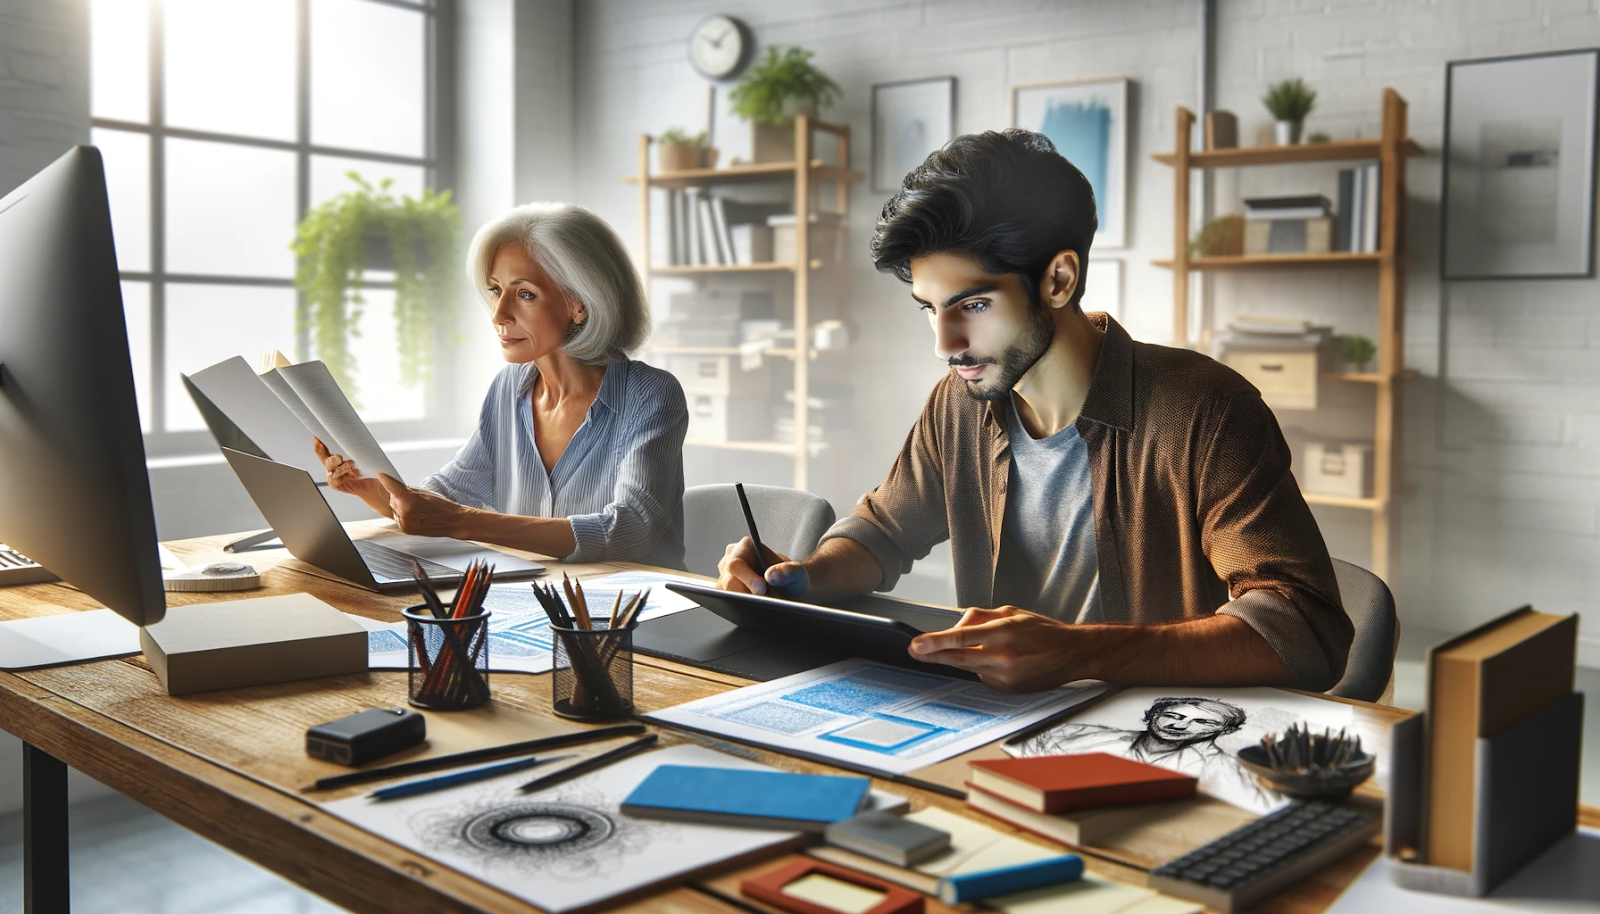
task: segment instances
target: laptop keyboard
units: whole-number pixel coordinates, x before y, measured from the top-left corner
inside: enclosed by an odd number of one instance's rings
[[[415,576],[413,562],[419,562],[430,578],[455,580],[461,576],[460,571],[423,557],[411,555],[371,541],[355,540],[354,545],[374,577],[381,581],[411,581]]]

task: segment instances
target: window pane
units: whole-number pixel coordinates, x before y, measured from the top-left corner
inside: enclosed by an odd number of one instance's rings
[[[356,390],[345,391],[358,406],[362,418],[369,423],[423,418],[426,411],[422,385],[401,387],[394,309],[395,292],[385,289],[368,289],[363,292],[365,303],[349,347],[356,366]]]
[[[91,133],[91,142],[100,149],[103,158],[119,268],[123,271],[148,271],[150,267],[150,198],[149,185],[150,163],[150,139],[143,134],[94,127]]]
[[[91,116],[146,123],[149,119],[149,11],[145,0],[90,0],[90,28]]]
[[[152,358],[150,340],[150,287],[148,283],[124,281],[121,286],[126,328],[129,345],[141,426],[142,431],[147,433],[153,430],[150,408],[151,399]]]
[[[252,0],[248,3],[211,0],[165,0],[165,117],[170,126],[287,140],[295,140],[295,16],[293,0]]]
[[[234,355],[243,356],[248,364],[255,365],[260,351],[276,349],[293,354],[295,343],[294,317],[295,295],[291,288],[208,285],[172,283],[165,287],[165,330],[167,361],[166,383],[167,431],[196,430],[206,428],[178,376],[179,372],[190,374]]]
[[[237,275],[286,278],[293,276],[294,260],[290,249],[296,222],[296,159],[291,152],[200,141],[169,139],[166,145],[166,269],[173,273]]]
[[[424,152],[426,54],[425,56],[425,14],[361,0],[318,0],[311,6],[311,141],[319,145],[377,151],[422,157]]]
[[[385,178],[394,179],[389,191],[397,198],[404,196],[419,197],[425,185],[425,169],[421,167],[348,158],[313,155],[311,159],[310,172],[310,203],[313,207],[341,193],[354,189],[356,185],[346,176],[346,172],[354,171],[375,187]]]

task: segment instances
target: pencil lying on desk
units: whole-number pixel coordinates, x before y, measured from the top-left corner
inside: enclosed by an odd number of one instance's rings
[[[622,745],[598,754],[560,770],[534,779],[518,787],[520,793],[527,793],[546,788],[600,768],[644,749],[655,743],[658,738],[657,734],[651,733]]]
[[[647,728],[641,723],[629,723],[594,728],[518,742],[394,764],[322,778],[303,791],[326,790],[411,774],[454,767],[467,764],[629,735],[644,733]]]

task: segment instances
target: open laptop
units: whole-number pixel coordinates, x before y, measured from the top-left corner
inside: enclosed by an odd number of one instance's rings
[[[544,565],[468,542],[445,538],[396,536],[391,539],[406,548],[396,548],[371,540],[352,540],[306,471],[224,447],[223,454],[263,516],[293,556],[321,570],[369,590],[384,591],[415,587],[413,560],[437,583],[457,583],[472,560],[479,559],[494,563],[496,578],[536,576],[545,572]]]

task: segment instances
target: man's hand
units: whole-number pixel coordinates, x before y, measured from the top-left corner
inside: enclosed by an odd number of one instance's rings
[[[1058,686],[1077,677],[1066,674],[1066,645],[1070,637],[1069,626],[1057,620],[1011,606],[995,609],[970,608],[952,629],[920,635],[912,641],[908,652],[914,659],[957,667],[977,674],[985,685],[1006,692],[1040,691]]]
[[[455,536],[461,517],[465,510],[461,505],[427,491],[408,487],[384,473],[379,473],[378,478],[387,495],[391,514],[403,533],[427,536]]]
[[[778,553],[763,544],[762,548],[769,567],[764,576],[754,569],[757,564],[754,544],[748,536],[726,547],[724,558],[718,564],[719,575],[717,586],[725,590],[791,598],[797,598],[805,594],[809,587],[809,575],[804,565]]]

